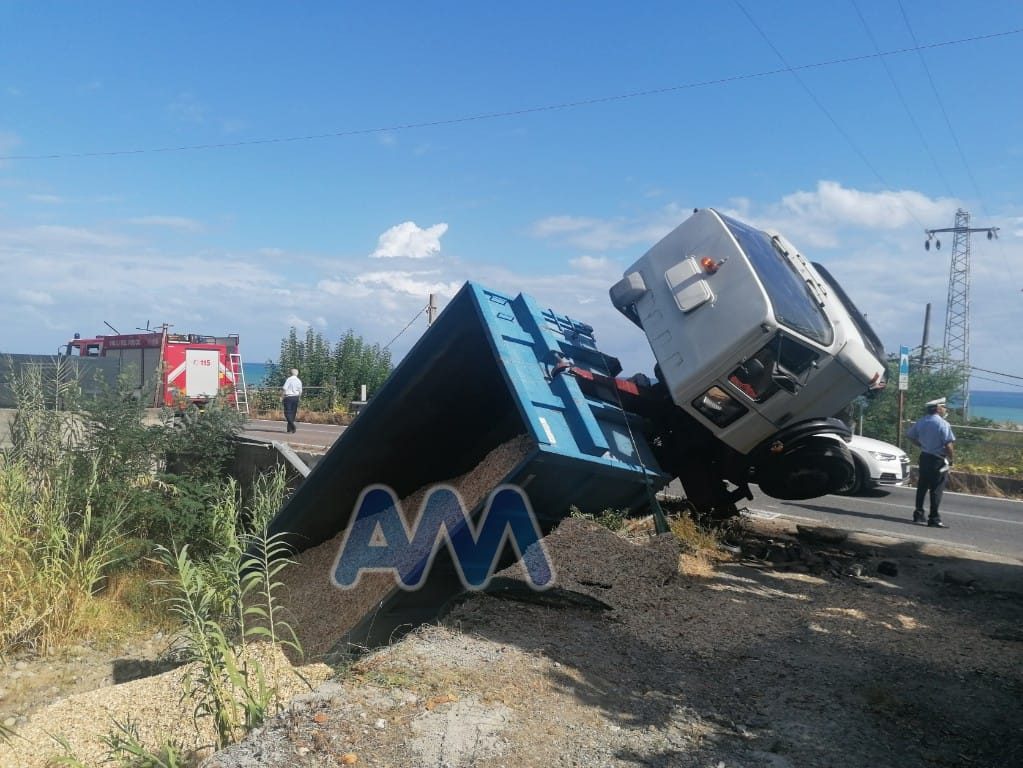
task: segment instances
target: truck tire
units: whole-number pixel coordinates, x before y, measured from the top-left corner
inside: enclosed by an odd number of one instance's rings
[[[838,491],[848,486],[854,481],[856,469],[852,455],[844,443],[829,437],[814,435],[802,439],[779,455],[768,458],[757,468],[756,481],[763,492],[772,497],[784,500],[800,500],[814,498]]]

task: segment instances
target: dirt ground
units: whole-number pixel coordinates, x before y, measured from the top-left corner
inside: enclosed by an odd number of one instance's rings
[[[683,550],[674,538],[615,534],[590,522],[569,519],[544,542],[557,572],[557,588],[542,594],[511,590],[472,596],[456,606],[439,625],[425,627],[340,669],[332,679],[293,700],[287,711],[240,743],[209,758],[203,768],[247,768],[251,766],[516,766],[699,766],[703,768],[841,766],[1023,766],[1023,562],[915,544],[752,520],[730,549],[711,559]],[[112,690],[101,688],[28,713],[27,730],[58,729],[58,712],[88,712]],[[170,685],[158,675],[137,697],[155,696]],[[0,746],[0,765],[23,766]]]

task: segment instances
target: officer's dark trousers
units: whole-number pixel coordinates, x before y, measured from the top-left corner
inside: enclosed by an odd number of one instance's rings
[[[943,458],[932,454],[921,452],[919,462],[919,475],[916,494],[916,509],[922,510],[926,494],[930,493],[929,517],[933,520],[939,518],[939,508],[948,474],[940,471],[945,465]]]

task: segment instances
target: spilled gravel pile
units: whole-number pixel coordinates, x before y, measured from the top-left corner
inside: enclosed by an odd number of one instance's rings
[[[548,768],[552,766],[742,766],[749,768],[900,766],[1017,766],[1023,763],[1023,569],[1020,562],[988,559],[886,540],[852,537],[836,545],[819,538],[813,544],[786,529],[750,531],[739,555],[695,564],[666,536],[632,543],[591,523],[569,519],[545,541],[562,591],[592,598],[592,604],[538,598],[523,603],[481,594],[460,605],[438,626],[427,627],[360,660],[346,675],[302,700],[252,738],[210,758],[204,768],[234,768],[338,765]]]
[[[204,768],[296,768],[344,765],[430,768],[592,766],[823,768],[970,766],[1018,768],[1023,756],[1023,562],[863,535],[824,535],[775,521],[751,521],[735,552],[693,553],[670,537],[618,535],[587,521],[568,519],[544,541],[557,575],[555,590],[538,594],[525,589],[470,596],[436,625],[425,627],[331,675],[321,665],[302,669],[316,688],[286,684],[297,695],[283,712],[238,744],[205,759]],[[189,734],[192,729],[189,706],[179,702],[181,670],[63,700],[31,715],[18,753],[0,746],[0,766],[39,766],[54,751],[45,731],[64,733],[98,767],[97,738],[111,717],[131,715],[144,724],[148,740]],[[515,566],[500,575],[511,583],[522,579]]]

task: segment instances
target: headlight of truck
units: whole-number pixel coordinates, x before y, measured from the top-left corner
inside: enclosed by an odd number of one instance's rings
[[[719,427],[727,426],[748,412],[747,408],[738,402],[722,388],[718,386],[713,386],[692,402],[694,408]]]

